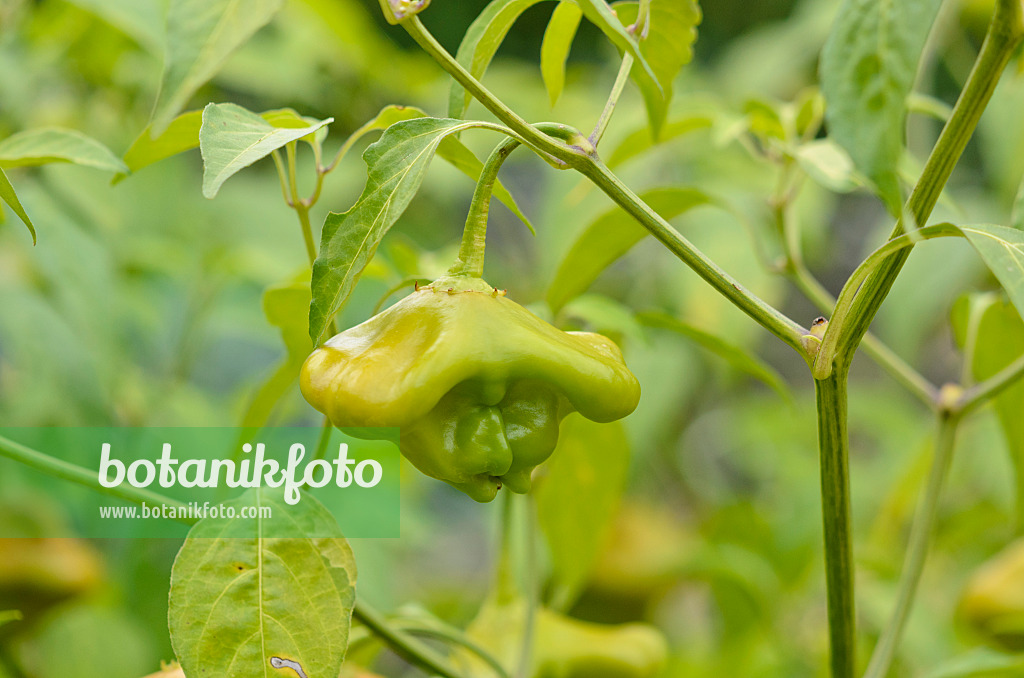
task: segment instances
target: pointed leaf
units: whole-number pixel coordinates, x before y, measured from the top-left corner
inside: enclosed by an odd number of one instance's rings
[[[283,4],[284,0],[171,0],[167,16],[166,54],[164,72],[152,120],[153,133],[160,135],[178,112],[186,105],[196,90],[217,73],[234,50],[243,44],[259,29],[270,21]]]
[[[860,171],[873,181],[880,196],[893,214],[899,214],[902,201],[896,170],[903,152],[907,103],[925,42],[942,0],[844,0],[822,53],[820,65],[822,88],[827,104],[826,115],[830,136],[848,151]]]
[[[481,79],[505,37],[515,21],[527,9],[544,0],[492,0],[469,26],[455,57],[477,80]],[[459,83],[452,81],[449,95],[448,114],[449,118],[462,118],[471,100],[471,96]]]
[[[124,161],[128,168],[133,172],[166,158],[198,147],[203,110],[195,110],[180,115],[173,120],[163,133],[156,137],[151,137],[152,127],[148,126],[133,142],[124,155]],[[119,181],[125,175],[115,176],[115,182]]]
[[[356,570],[352,554],[332,515],[309,494],[293,507],[286,504],[281,493],[256,488],[225,504],[236,509],[255,506],[273,510],[273,523],[289,526],[287,538],[268,531],[264,520],[219,517],[203,519],[192,528],[172,567],[168,618],[172,644],[186,676],[281,676],[275,669],[294,661],[308,677],[337,676],[346,651],[355,591]],[[332,533],[332,537],[305,537]]]
[[[382,238],[404,211],[421,184],[430,161],[444,139],[462,130],[477,127],[507,132],[504,128],[491,123],[431,118],[421,118],[396,123],[387,129],[378,141],[367,148],[363,155],[367,168],[368,178],[362,194],[353,206],[343,214],[329,213],[324,225],[319,256],[314,264],[312,280],[313,300],[310,307],[309,331],[314,344],[318,343],[334,315],[343,307],[362,271],[372,257]]]
[[[28,228],[34,244],[36,243],[36,233],[35,228],[20,202],[12,185],[4,172],[0,168],[0,198],[9,206]]]
[[[562,422],[556,450],[542,469],[536,492],[538,522],[550,549],[556,593],[563,603],[568,603],[579,591],[593,567],[607,536],[624,491],[630,456],[630,447],[622,422],[596,423],[577,415],[571,415]]]
[[[54,127],[33,129],[17,133],[0,142],[0,167],[30,166],[58,162],[67,162],[114,172],[123,172],[127,169],[122,161],[118,158],[104,145],[92,138],[75,130]]]
[[[709,115],[699,114],[686,116],[665,124],[659,137],[655,140],[649,125],[638,129],[623,138],[608,156],[607,165],[611,168],[618,166],[656,146],[696,130],[711,128],[715,122]]]
[[[646,104],[653,134],[657,138],[660,134],[673,93],[673,81],[683,66],[691,61],[693,56],[693,44],[697,36],[696,28],[703,16],[695,0],[650,0],[650,28],[646,38],[640,44],[640,51],[653,73],[660,88],[651,88],[641,69],[635,68],[630,73],[641,89]],[[638,13],[638,2],[615,3],[614,8],[622,24],[628,27],[636,22]]]
[[[562,0],[555,9],[547,25],[542,42],[540,61],[541,74],[552,106],[557,102],[564,87],[566,62],[583,15],[578,5],[572,0]]]
[[[614,207],[601,215],[583,231],[564,258],[547,292],[547,302],[555,313],[564,306],[566,302],[586,290],[599,274],[628,251],[649,233],[620,207]],[[644,192],[641,196],[656,212],[666,219],[671,219],[694,207],[711,203],[713,199],[698,189],[673,187],[654,189]]]
[[[203,195],[208,198],[214,197],[221,186],[229,177],[279,148],[313,133],[333,121],[333,117],[301,128],[275,127],[260,116],[234,104],[210,104],[204,109],[200,134],[200,146],[204,163]]]
[[[763,382],[774,390],[786,401],[792,402],[792,397],[781,375],[769,365],[739,346],[733,344],[718,336],[661,312],[644,312],[637,315],[640,322],[648,326],[672,331],[689,339],[698,345],[723,359],[733,368]]]
[[[1024,231],[991,224],[975,224],[959,227],[965,236],[977,250],[986,264],[1006,291],[1011,301],[1016,307],[1019,313],[1024,317]]]

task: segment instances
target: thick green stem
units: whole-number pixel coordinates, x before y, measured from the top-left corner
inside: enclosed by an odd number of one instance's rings
[[[951,115],[943,129],[905,208],[905,214],[911,218],[914,226],[925,224],[962,153],[972,135],[1009,59],[1024,35],[1024,8],[1019,0],[997,0],[997,7],[977,59]],[[827,344],[835,347],[834,352],[818,352],[824,366],[818,370],[819,376],[839,356],[851,357],[912,251],[910,247],[893,254],[864,284],[853,305],[850,315],[851,321],[840,326],[830,326],[826,335]],[[895,237],[904,232],[906,225],[900,217],[890,237]],[[836,339],[828,339],[829,333],[839,333]]]
[[[451,275],[465,275],[482,278],[484,261],[489,208],[494,185],[501,166],[508,157],[521,143],[517,138],[507,138],[494,149],[485,162],[474,191],[466,222],[457,260],[447,272]]]
[[[815,381],[818,428],[828,614],[832,678],[854,678],[856,657],[854,598],[854,574],[853,570],[846,395],[848,373],[845,368],[836,370],[825,379]]]
[[[888,672],[914,601],[923,570],[943,488],[951,462],[955,443],[956,430],[961,417],[942,411],[939,417],[934,456],[926,490],[911,529],[906,557],[899,584],[897,602],[889,621],[876,646],[863,678],[884,678]]]

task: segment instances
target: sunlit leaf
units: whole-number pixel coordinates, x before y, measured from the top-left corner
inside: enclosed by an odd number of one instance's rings
[[[898,214],[902,200],[896,169],[903,151],[907,102],[927,36],[941,4],[941,0],[908,0],[893,2],[882,0],[844,0],[822,53],[820,66],[822,88],[827,104],[826,115],[830,136],[848,151],[858,169],[874,182],[881,198],[893,214]]]
[[[377,115],[354,132],[345,143],[346,148],[351,146],[356,140],[369,133],[382,130],[397,122],[428,117],[421,109],[411,106],[391,105],[384,108]],[[479,176],[484,164],[455,136],[445,137],[437,149],[437,155],[451,164],[475,181]],[[496,180],[492,194],[516,215],[531,231],[535,232],[534,226],[521,210],[512,195],[500,181]]]
[[[262,117],[234,104],[210,104],[204,109],[200,137],[200,146],[204,162],[203,195],[208,198],[214,197],[223,183],[238,171],[267,156],[275,150],[315,132],[331,122],[334,118],[329,118],[304,127],[274,127]]]
[[[234,50],[243,44],[259,29],[270,21],[283,4],[284,0],[250,0],[244,3],[237,0],[171,0],[167,16],[166,56],[163,76],[152,120],[153,133],[160,136],[175,116],[188,102],[197,89],[216,74]]]
[[[556,313],[569,300],[586,290],[599,274],[646,236],[648,232],[621,208],[614,207],[601,215],[582,232],[563,259],[548,290],[547,302]],[[664,219],[670,219],[694,207],[711,203],[713,199],[698,189],[673,187],[648,190],[640,195]]]
[[[639,128],[622,139],[608,155],[607,165],[613,168],[641,155],[654,146],[662,144],[696,130],[711,128],[714,122],[710,116],[702,114],[686,115],[679,119],[668,122],[663,126],[660,136],[655,140],[650,127],[646,126]]]
[[[36,242],[36,233],[34,225],[22,206],[13,186],[1,168],[0,171],[0,197],[15,213],[20,218],[30,231],[34,245]]]
[[[58,162],[66,162],[114,172],[123,172],[127,169],[122,161],[118,158],[105,146],[91,137],[75,130],[51,127],[28,130],[14,134],[0,142],[0,167],[32,166]]]
[[[975,248],[1007,293],[1010,299],[1020,313],[1024,316],[1024,231],[991,224],[974,224],[967,226],[961,226],[960,230]]]
[[[583,15],[578,5],[572,0],[562,0],[556,7],[545,30],[541,48],[540,63],[541,74],[552,106],[557,102],[564,87],[566,62],[574,39]]]
[[[624,490],[630,455],[629,442],[621,422],[599,424],[571,414],[562,422],[557,446],[549,461],[539,470],[540,476],[535,492],[539,524],[550,549],[556,597],[565,602],[571,600],[585,582],[608,535],[611,521],[619,505]]]
[[[650,0],[650,30],[640,45],[640,52],[650,67],[660,87],[651,87],[643,69],[634,67],[631,74],[641,89],[647,108],[653,134],[656,139],[660,134],[673,93],[673,82],[683,65],[691,61],[693,54],[692,46],[697,36],[696,26],[701,22],[701,12],[695,0]],[[636,23],[638,12],[638,2],[624,2],[613,5],[622,24],[628,26]]]
[[[133,172],[166,158],[198,147],[200,129],[202,122],[202,110],[197,110],[181,114],[173,120],[163,133],[156,137],[151,137],[152,126],[148,126],[133,142],[125,154],[123,159],[129,170]],[[114,178],[115,183],[125,176],[120,175]]]
[[[669,330],[687,338],[699,346],[720,357],[736,370],[761,381],[773,389],[786,401],[792,401],[792,397],[783,379],[775,369],[741,347],[731,343],[722,338],[683,321],[663,313],[653,312],[643,312],[637,316],[642,323],[650,327]]]
[[[346,302],[360,274],[372,257],[382,238],[404,211],[421,184],[430,161],[444,139],[465,129],[483,127],[503,131],[502,127],[489,123],[448,119],[420,118],[396,123],[387,129],[378,141],[367,148],[363,155],[368,176],[363,192],[354,205],[344,213],[330,213],[325,221],[319,254],[313,269],[312,283],[313,299],[310,309],[309,333],[317,345],[330,322]]]
[[[475,78],[481,79],[505,37],[515,21],[527,9],[544,0],[492,0],[469,26],[455,57]],[[449,118],[462,118],[471,100],[471,95],[458,83],[453,80],[449,94],[448,114]]]
[[[664,93],[653,70],[640,49],[635,38],[629,34],[624,24],[604,0],[577,0],[585,17],[602,31],[605,35],[621,52],[628,53],[636,59],[632,72],[633,79],[640,85],[642,91],[659,94],[663,97]]]
[[[172,645],[187,676],[259,676],[282,675],[272,669],[274,657],[297,663],[307,676],[337,676],[346,651],[355,591],[356,570],[352,554],[332,515],[311,496],[305,495],[297,505],[289,506],[278,492],[257,488],[226,504],[239,512],[242,506],[270,507],[276,522],[288,518],[292,537],[268,536],[263,520],[218,517],[203,519],[192,528],[172,567],[168,620]],[[305,538],[304,535],[334,534],[330,537]]]

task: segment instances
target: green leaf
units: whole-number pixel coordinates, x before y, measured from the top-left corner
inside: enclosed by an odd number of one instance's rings
[[[236,0],[171,0],[167,16],[167,34],[164,72],[152,120],[153,133],[160,135],[201,85],[213,77],[224,64],[233,51],[243,44],[259,29],[268,23],[282,6],[285,0],[250,0],[243,2]]]
[[[346,651],[355,592],[356,571],[352,553],[332,515],[311,496],[305,495],[299,503],[290,507],[279,493],[256,488],[225,504],[232,507],[255,506],[272,508],[274,522],[289,522],[294,537],[267,536],[265,521],[207,517],[192,528],[172,567],[168,620],[173,649],[187,676],[274,676],[283,674],[273,670],[273,657],[296,662],[308,677],[337,676]],[[303,534],[333,534],[333,537],[303,538]]]
[[[620,207],[613,207],[588,225],[572,246],[562,261],[548,290],[547,301],[553,312],[557,312],[571,299],[586,290],[602,271],[622,256],[647,235],[647,231]],[[642,193],[641,198],[665,219],[671,219],[694,207],[712,203],[712,198],[698,189],[671,187],[654,189]]]
[[[540,61],[541,74],[552,106],[556,104],[564,87],[566,61],[583,15],[578,5],[572,0],[562,0],[556,7],[547,25],[542,42]]]
[[[819,139],[802,144],[797,147],[793,155],[799,165],[810,178],[820,185],[834,192],[847,193],[862,185],[863,181],[857,173],[852,160],[843,148],[830,139]]]
[[[1018,678],[1024,671],[1024,656],[1007,654],[986,648],[978,648],[946,661],[933,670],[925,674],[925,678]]]
[[[444,139],[463,130],[478,127],[507,132],[503,127],[486,122],[431,118],[420,118],[396,123],[387,129],[378,141],[367,148],[363,155],[368,175],[364,190],[354,205],[344,213],[329,213],[324,225],[319,255],[313,267],[312,284],[313,300],[310,307],[309,324],[310,337],[317,344],[335,314],[343,307],[362,271],[372,257],[382,238],[404,211],[421,184],[430,161]]]
[[[482,78],[502,42],[513,24],[524,11],[543,0],[492,0],[477,17],[468,28],[456,54],[456,59],[478,80]],[[471,100],[471,95],[457,82],[453,80],[449,93],[448,118],[462,118]]]
[[[628,53],[633,56],[636,62],[633,69],[632,75],[634,79],[640,86],[642,90],[646,89],[663,94],[657,78],[646,58],[641,51],[634,37],[628,33],[623,22],[619,20],[616,14],[604,0],[578,0],[581,9],[585,17],[605,34],[608,39],[623,53]]]
[[[848,151],[858,169],[874,183],[879,195],[893,214],[899,214],[902,198],[896,170],[903,151],[908,98],[927,36],[941,4],[941,0],[844,0],[822,52],[820,66],[822,89],[827,103],[826,119],[831,137]]]
[[[26,213],[17,196],[13,186],[1,168],[0,170],[0,197],[19,217],[28,228],[34,244],[36,243],[36,230],[31,220]]]
[[[67,0],[71,3],[94,14],[135,40],[152,53],[159,55],[163,48],[164,18],[165,3],[160,0]]]
[[[344,143],[344,147],[349,147],[357,140],[370,132],[383,130],[397,122],[421,118],[430,117],[422,110],[412,106],[390,105],[381,110],[376,117],[365,124],[353,133]],[[477,181],[484,164],[455,136],[445,137],[437,149],[438,155],[471,178]],[[498,179],[494,185],[493,195],[517,216],[529,229],[534,234],[535,228],[519,207],[512,195]]]
[[[697,36],[696,28],[703,17],[695,0],[650,0],[650,28],[646,38],[640,44],[640,53],[649,65],[659,87],[652,87],[643,70],[635,68],[630,73],[641,89],[646,104],[654,138],[659,137],[673,93],[673,81],[683,66],[691,61],[693,56],[692,46]],[[622,25],[628,26],[636,23],[639,4],[634,2],[624,2],[613,5]]]
[[[696,130],[711,128],[715,122],[710,116],[702,114],[694,114],[672,121],[664,125],[659,137],[655,139],[649,126],[642,127],[624,137],[610,153],[607,162],[608,167],[613,168],[644,153],[653,147],[662,144]]]
[[[58,162],[67,162],[114,172],[125,172],[128,168],[106,146],[82,133],[75,130],[53,127],[33,129],[17,133],[0,142],[0,167],[32,166]]]
[[[1011,227],[1015,229],[1024,231],[1024,179],[1023,177],[1014,201],[1011,216]]]
[[[0,613],[0,626],[16,621],[20,621],[23,617],[21,612],[17,610],[2,610]]]
[[[204,166],[203,195],[208,198],[213,198],[221,186],[228,178],[242,169],[265,157],[275,150],[315,132],[331,122],[333,117],[302,127],[275,127],[260,116],[237,105],[229,104],[210,104],[204,109],[199,137]]]
[[[792,397],[783,379],[776,370],[738,345],[732,344],[720,337],[661,312],[644,312],[637,315],[640,322],[650,327],[669,330],[687,338],[703,348],[725,360],[729,365],[738,371],[753,377],[769,386],[788,402],[792,402]]]
[[[163,133],[155,138],[151,136],[152,126],[148,126],[133,142],[125,154],[123,159],[129,170],[133,172],[166,158],[198,147],[203,110],[195,110],[180,115],[173,120]],[[122,174],[114,178],[115,183],[127,175]]]
[[[1024,231],[991,224],[975,224],[958,227],[979,253],[986,264],[1006,291],[1011,301],[1020,313],[1024,316]]]
[[[575,319],[582,321],[586,329],[609,337],[618,344],[622,344],[626,338],[635,342],[646,342],[644,331],[631,308],[607,296],[596,294],[583,294],[568,302],[562,309],[561,318],[570,323]]]
[[[541,475],[535,491],[538,521],[550,549],[557,602],[566,605],[578,593],[593,567],[607,536],[624,491],[630,456],[630,447],[622,422],[599,424],[577,415],[571,415],[562,422],[557,447],[547,463],[540,470]]]

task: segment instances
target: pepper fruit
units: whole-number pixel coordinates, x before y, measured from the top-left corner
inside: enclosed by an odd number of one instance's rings
[[[649,624],[633,623],[613,625],[592,623],[571,618],[541,606],[535,613],[530,665],[525,675],[531,678],[647,678],[659,674],[667,659],[667,643],[661,632]],[[466,631],[466,636],[489,651],[502,665],[510,670],[518,665],[523,647],[522,636],[529,607],[522,597],[517,596],[502,602],[490,599]],[[477,657],[466,654],[464,660],[471,676],[491,676],[495,672]]]
[[[448,482],[479,502],[490,502],[503,484],[519,494],[529,491],[531,470],[549,457],[556,444],[560,421],[573,410],[594,421],[607,422],[624,417],[636,409],[640,388],[613,341],[598,334],[557,330],[477,277],[454,275],[422,287],[366,322],[336,335],[311,354],[301,369],[300,387],[305,398],[339,427],[400,427],[400,451],[424,474]]]

